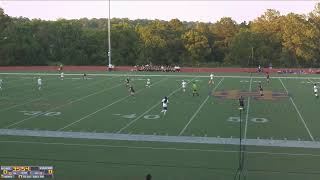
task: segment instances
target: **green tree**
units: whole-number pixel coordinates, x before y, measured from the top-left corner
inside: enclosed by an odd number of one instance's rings
[[[204,35],[199,32],[195,30],[190,30],[184,34],[183,35],[182,37],[185,43],[185,47],[187,51],[190,56],[190,60],[193,64],[197,63],[201,63],[206,61],[207,57],[211,52],[211,50],[209,46],[208,40]]]
[[[289,53],[292,57],[291,63],[296,65],[303,64],[301,65],[311,63],[316,60],[315,57],[316,57],[317,45],[314,40],[316,39],[317,35],[317,29],[309,23],[304,16],[292,13],[289,13],[285,18],[283,22],[282,37],[282,44],[285,52]]]

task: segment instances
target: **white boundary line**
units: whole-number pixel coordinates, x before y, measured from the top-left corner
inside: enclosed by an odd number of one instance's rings
[[[42,142],[36,141],[38,142],[32,141],[0,141],[0,143],[24,144],[28,144],[49,145],[53,145],[70,146],[91,147],[110,148],[114,148],[135,149],[140,149],[159,150],[180,151],[188,151],[207,152],[228,153],[238,153],[238,151],[228,150],[205,149],[191,148],[184,148],[166,147],[162,147],[142,146],[127,146],[115,145],[99,144],[95,144],[75,143],[62,143],[56,142],[58,143],[52,142]],[[320,157],[320,154],[294,153],[281,153],[261,151],[245,151],[246,153],[251,154],[260,154],[273,155],[278,156],[276,155],[295,156],[303,156]]]
[[[119,130],[118,129],[117,133],[120,133],[127,128],[132,124],[138,120],[143,116],[149,112],[156,107],[160,105],[158,104],[161,104],[161,102],[159,102],[157,103],[142,114],[135,119],[131,121],[124,126]],[[180,90],[183,87],[179,87],[179,88],[170,93],[168,96],[169,97],[171,96]],[[189,84],[192,80],[196,79],[196,77],[194,78],[186,84]]]
[[[67,105],[70,104],[77,102],[92,96],[98,94],[99,94],[106,91],[116,88],[122,85],[121,83],[120,83],[115,86],[95,92],[83,97],[79,98],[76,99],[64,104],[57,106],[46,111],[42,113],[32,116],[29,117],[16,122],[9,125],[4,128],[9,128],[16,125],[26,121],[42,115],[46,113],[50,112],[56,109],[58,109]]]
[[[209,76],[205,75],[201,75],[197,74],[193,75],[189,75],[163,74],[132,74],[128,75],[127,73],[117,74],[110,74],[106,73],[104,74],[98,73],[94,73],[92,74],[86,74],[89,76],[127,76],[146,77],[192,77],[190,78],[197,76],[197,78],[206,78]],[[270,79],[279,79],[277,78],[286,79],[313,79],[320,80],[320,76],[317,77],[316,73],[314,76],[315,77],[304,77],[292,76],[284,77],[278,76],[280,77],[274,76],[276,77],[270,77]],[[0,73],[0,74],[13,75],[38,75],[43,76],[45,75],[50,76],[52,75],[56,76],[58,74],[54,73]],[[214,77],[235,78],[250,78],[261,79],[265,79],[265,77],[259,76],[254,77],[250,76],[246,76],[226,75],[217,75]],[[67,73],[69,74],[65,74],[65,76],[71,75],[76,76],[83,76],[83,74],[79,73]]]
[[[189,120],[188,122],[180,132],[179,135],[180,136],[182,135],[189,125],[200,111],[209,98],[210,96],[209,94],[207,97],[202,103],[193,115]],[[219,87],[221,83],[224,79],[225,78],[222,78],[212,91],[213,92]]]
[[[57,131],[60,131],[65,129],[85,119],[99,112],[108,108],[113,105],[126,99],[132,95],[128,95],[124,97],[117,100],[112,103],[105,106],[87,115],[71,123],[70,123],[63,127],[58,129]],[[153,86],[160,83],[161,82],[167,79],[165,78],[161,80],[156,82],[157,83],[155,83],[150,86]],[[137,94],[143,90],[145,89],[144,87],[144,89],[140,89],[136,94]]]
[[[300,118],[300,119],[304,125],[312,141],[315,141],[306,123],[297,107],[292,98],[291,96],[290,99],[294,107]],[[280,78],[279,80],[287,93],[288,95],[288,91],[286,87]]]
[[[250,95],[248,98],[248,103],[246,113],[245,127],[244,134],[244,139],[246,139],[247,135],[248,120],[249,116],[250,104]],[[250,79],[249,92],[253,91],[252,90],[252,78]]]
[[[48,138],[73,139],[84,139],[91,140],[89,139],[100,140],[109,140],[139,142],[154,142],[173,143],[196,144],[206,144],[211,145],[215,144],[222,145],[239,145],[239,138],[229,138],[211,137],[189,136],[178,136],[156,135],[127,134],[109,133],[87,132],[61,131],[34,130],[26,130],[4,129],[0,129],[0,136],[11,136],[34,137]],[[320,149],[320,142],[314,141],[288,140],[266,139],[243,139],[243,144],[248,146],[265,147],[280,147],[293,148],[316,149]]]
[[[1,112],[12,109],[18,107],[23,106],[23,105],[38,101],[39,100],[40,100],[47,97],[56,96],[54,95],[65,93],[60,91],[55,93],[54,93],[44,96],[31,100],[21,104],[17,104],[3,109],[0,109],[0,113]],[[74,88],[75,89],[76,89],[88,86],[89,85],[95,84],[97,82],[91,82],[93,83],[88,84],[90,83],[86,84],[82,84]],[[101,82],[105,81],[105,79],[103,80],[99,80],[99,82]],[[116,78],[117,77],[113,77],[109,79],[108,80]]]

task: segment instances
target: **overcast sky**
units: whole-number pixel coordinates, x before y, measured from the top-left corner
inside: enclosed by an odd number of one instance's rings
[[[112,0],[111,3],[111,16],[119,18],[140,19],[154,19],[169,20],[175,18],[182,20],[191,21],[214,22],[225,16],[230,17],[239,22],[252,20],[259,16],[268,9],[274,9],[279,10],[281,14],[286,14],[290,12],[301,14],[306,14],[313,10],[316,3],[320,1],[290,1],[286,0],[274,1],[270,0],[266,1],[182,1],[117,1]],[[98,18],[107,17],[108,13],[108,1],[39,1],[14,1],[12,0],[8,1],[0,0],[0,6],[4,9],[5,13],[11,16],[17,17],[21,16],[31,18],[37,18],[49,20],[55,20],[59,18],[72,19],[77,19],[85,17],[90,18]]]

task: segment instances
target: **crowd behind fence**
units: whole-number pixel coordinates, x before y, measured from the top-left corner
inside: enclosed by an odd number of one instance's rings
[[[180,72],[180,67],[178,66],[166,66],[160,65],[162,66],[158,65],[143,65],[141,66],[134,66],[133,72],[134,71],[141,71],[158,72]]]

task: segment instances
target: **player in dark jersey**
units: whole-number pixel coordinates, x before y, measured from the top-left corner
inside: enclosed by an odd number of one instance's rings
[[[244,105],[244,99],[241,95],[239,99],[239,110],[245,110]]]
[[[264,96],[263,89],[261,85],[259,89],[260,93],[260,96]]]
[[[132,87],[134,86],[130,86],[129,89],[129,91],[132,96],[134,96],[135,92],[134,88]]]
[[[269,85],[270,80],[270,76],[268,72],[266,78],[267,78],[267,82]]]
[[[130,80],[127,76],[126,81],[126,87],[129,87],[130,83]]]
[[[86,80],[87,80],[87,74],[85,72],[83,75],[83,79]]]

